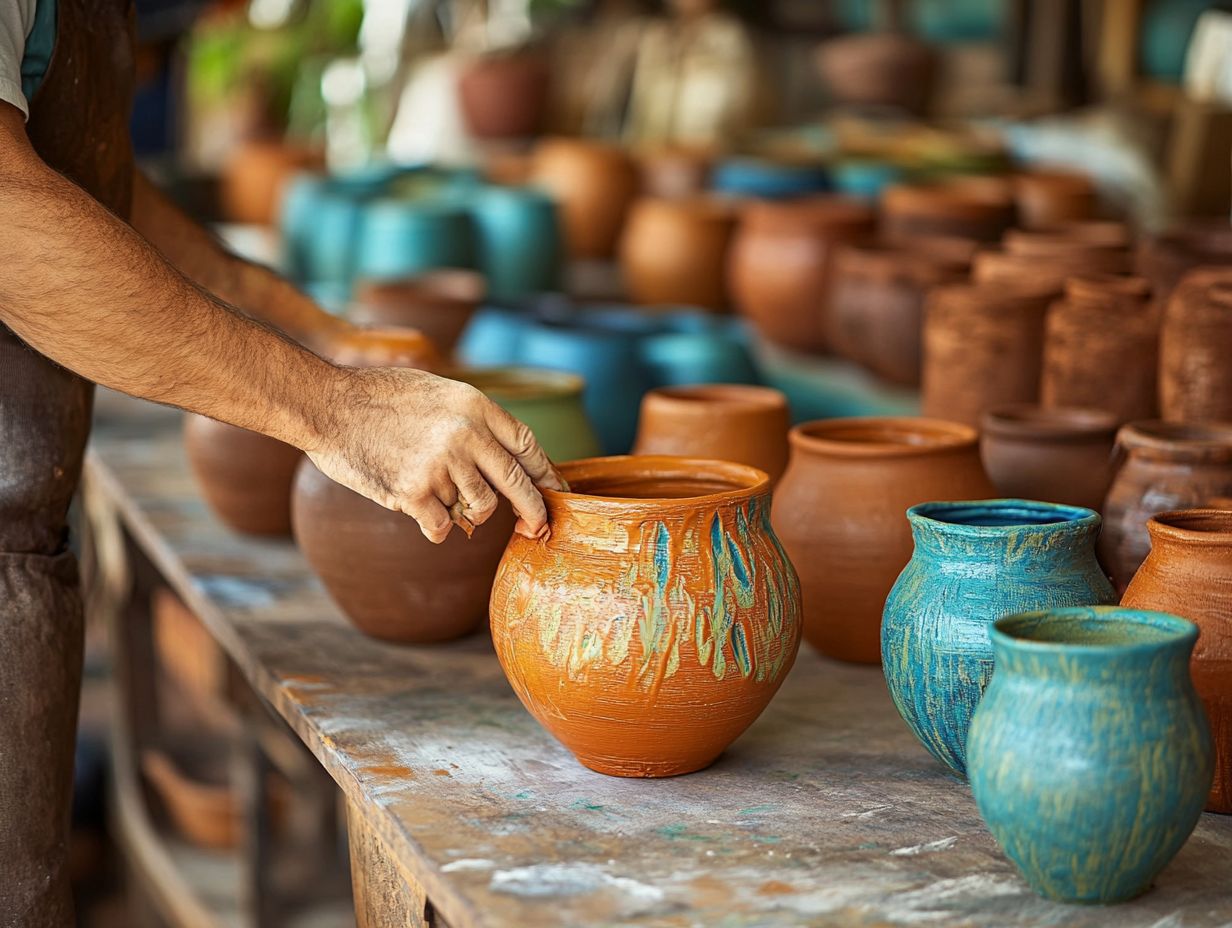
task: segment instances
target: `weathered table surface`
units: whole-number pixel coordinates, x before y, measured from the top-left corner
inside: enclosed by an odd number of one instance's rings
[[[709,771],[659,782],[611,779],[584,769],[523,710],[507,684],[485,636],[436,647],[400,647],[369,640],[353,629],[322,591],[291,543],[245,540],[228,532],[205,510],[185,466],[176,415],[147,414],[99,428],[88,462],[90,489],[109,498],[125,525],[168,581],[193,607],[254,686],[304,739],[383,847],[421,886],[437,918],[452,926],[745,925],[1194,926],[1232,925],[1232,817],[1207,816],[1152,891],[1133,903],[1109,909],[1058,906],[1039,899],[1022,883],[981,823],[966,785],[951,777],[920,748],[891,705],[879,669],[829,663],[805,648],[777,698],[759,721]]]

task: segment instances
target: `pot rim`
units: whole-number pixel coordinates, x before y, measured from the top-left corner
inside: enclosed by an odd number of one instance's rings
[[[541,491],[550,508],[609,515],[652,507],[658,513],[716,507],[743,501],[770,492],[770,479],[766,472],[752,466],[714,459],[665,455],[618,455],[580,459],[561,463],[557,467],[571,487],[592,480],[637,478],[660,481],[674,477],[683,480],[701,478],[727,482],[731,487],[710,493],[679,497],[645,496],[617,496],[545,489]]]
[[[1188,459],[1196,456],[1232,459],[1232,425],[1214,422],[1176,422],[1158,419],[1136,421],[1124,424],[1117,433],[1116,444],[1132,451],[1144,451],[1166,459],[1177,458]]]
[[[1194,622],[1166,612],[1112,605],[1066,607],[1013,613],[998,618],[991,625],[990,634],[994,644],[1014,650],[1036,653],[1063,653],[1077,651],[1085,655],[1125,655],[1145,653],[1158,650],[1161,646],[1192,645],[1198,639],[1199,631]],[[1164,633],[1153,640],[1093,642],[1075,640],[1040,640],[1014,633],[1017,628],[1049,620],[1065,625],[1076,626],[1084,620],[1088,622],[1097,619],[1101,622],[1114,623],[1121,629],[1148,627]]]
[[[979,440],[976,429],[961,423],[925,417],[866,416],[829,418],[808,421],[795,426],[788,432],[791,447],[800,451],[838,457],[864,458],[913,456],[976,446]],[[888,440],[866,441],[838,438],[836,433],[862,429],[879,430]],[[920,440],[910,441],[910,435],[918,436]],[[904,440],[894,440],[896,435],[904,436]]]
[[[444,371],[443,376],[474,386],[490,398],[531,401],[577,396],[584,392],[585,379],[576,373],[527,365],[495,365],[491,366],[461,367]]]
[[[772,387],[744,384],[706,383],[656,387],[647,392],[642,402],[643,406],[651,404],[676,412],[716,412],[724,408],[741,411],[784,410],[788,408],[787,398],[782,392]]]
[[[1092,509],[1072,505],[1014,498],[999,498],[980,500],[930,501],[910,507],[907,511],[907,518],[913,524],[922,523],[945,526],[945,534],[988,539],[1003,537],[1026,528],[1048,535],[1072,532],[1076,529],[1097,528],[1101,521],[1100,515]],[[944,517],[965,513],[976,515],[982,513],[1003,519],[999,524],[975,524]]]
[[[1232,510],[1209,507],[1170,510],[1156,514],[1148,520],[1147,527],[1152,540],[1159,538],[1206,547],[1232,547]]]
[[[1107,438],[1110,445],[1121,422],[1115,415],[1102,409],[1072,406],[1047,407],[1033,403],[1016,403],[1002,405],[986,410],[980,420],[981,433],[999,438],[1018,439],[1047,439],[1056,441],[1075,442],[1096,438]]]

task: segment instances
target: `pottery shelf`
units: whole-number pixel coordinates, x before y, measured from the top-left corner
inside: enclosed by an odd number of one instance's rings
[[[1204,814],[1192,838],[1146,896],[1118,908],[1066,907],[1045,901],[1028,889],[981,822],[970,792],[922,749],[894,710],[879,669],[834,663],[807,649],[765,713],[712,768],[697,774],[653,782],[609,778],[584,769],[517,703],[484,634],[438,647],[400,647],[365,638],[341,616],[290,542],[241,540],[213,519],[201,503],[185,462],[175,414],[147,413],[140,424],[124,412],[100,420],[89,456],[85,493],[96,533],[125,539],[197,614],[254,690],[303,741],[346,798],[358,922],[362,925],[539,926],[720,924],[734,926],[949,924],[983,928],[1063,924],[1088,928],[1141,928],[1171,920],[1199,928],[1232,922],[1232,897],[1227,880],[1232,817]],[[115,545],[99,548],[104,560],[116,557]]]

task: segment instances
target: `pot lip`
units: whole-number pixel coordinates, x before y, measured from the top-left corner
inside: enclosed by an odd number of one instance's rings
[[[609,515],[645,511],[648,507],[660,514],[716,507],[744,501],[770,492],[770,479],[765,471],[746,465],[714,459],[665,455],[616,455],[563,462],[558,465],[561,475],[572,485],[590,479],[639,477],[660,480],[673,477],[686,479],[700,475],[729,481],[731,489],[680,498],[611,496],[545,489],[541,491],[550,508]]]
[[[583,392],[585,382],[582,376],[571,372],[526,365],[497,365],[493,366],[458,367],[444,372],[444,376],[461,381],[477,388],[490,398],[497,400],[503,399],[533,401],[578,396]]]
[[[775,388],[757,385],[716,383],[704,384],[676,385],[657,387],[647,392],[642,402],[643,406],[652,405],[671,412],[684,414],[701,413],[710,415],[720,411],[733,413],[788,410],[787,396]]]
[[[1232,456],[1232,425],[1213,422],[1175,422],[1158,419],[1136,421],[1124,424],[1117,434],[1117,444],[1132,450],[1143,450],[1167,457],[1207,454]]]
[[[1147,527],[1152,540],[1160,538],[1183,543],[1190,546],[1215,547],[1232,547],[1232,510],[1209,507],[1180,509],[1158,513],[1148,520]]]
[[[1100,515],[1093,510],[1079,506],[1013,498],[958,501],[930,501],[910,507],[907,511],[907,518],[914,525],[944,526],[945,535],[986,539],[1003,538],[1025,529],[1031,529],[1039,534],[1050,535],[1071,533],[1077,529],[1096,529],[1101,521]],[[1015,521],[991,525],[954,520],[957,515],[977,516],[981,513]]]
[[[1048,439],[1056,441],[1076,442],[1097,438],[1106,438],[1111,445],[1121,421],[1113,414],[1101,409],[1069,406],[1051,407],[1030,403],[1003,404],[987,410],[981,416],[980,427],[983,434],[1000,438],[1017,439]]]
[[[1074,654],[1104,657],[1137,655],[1155,652],[1161,648],[1185,644],[1192,645],[1200,635],[1197,626],[1188,620],[1169,613],[1114,605],[1080,606],[1012,613],[996,619],[990,626],[990,636],[994,644],[1015,651],[1036,654]],[[1106,622],[1116,622],[1121,627],[1149,627],[1164,633],[1152,640],[1092,643],[1080,641],[1042,640],[1025,637],[1015,631],[1046,619],[1072,625],[1097,619]]]
[[[1151,295],[1151,286],[1148,280],[1140,276],[1115,274],[1110,272],[1093,272],[1089,271],[1067,277],[1065,284],[1065,295],[1067,299],[1077,300],[1090,299],[1115,301],[1121,304],[1132,303],[1141,303],[1145,306]]]
[[[1062,282],[1044,277],[1010,277],[990,280],[976,277],[980,260],[987,252],[979,252],[973,262],[973,276],[972,280],[944,284],[930,289],[927,300],[930,304],[952,302],[956,297],[959,302],[1007,306],[1049,302],[1062,291]]]
[[[794,426],[789,433],[790,445],[797,451],[844,458],[898,457],[915,456],[966,447],[975,447],[979,436],[974,428],[961,423],[923,417],[868,416],[862,417],[842,417],[813,420]],[[885,439],[868,441],[846,439],[838,437],[843,431],[880,430]],[[902,435],[904,440],[894,440],[895,435]],[[909,440],[912,435],[918,436],[919,440]]]

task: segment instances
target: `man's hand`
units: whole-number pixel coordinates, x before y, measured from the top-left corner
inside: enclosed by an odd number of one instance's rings
[[[307,449],[311,459],[325,475],[393,510],[415,517],[426,538],[437,544],[445,539],[455,523],[465,528],[484,523],[495,511],[501,494],[510,500],[518,517],[516,531],[529,538],[541,537],[547,530],[546,509],[538,488],[565,489],[556,471],[528,427],[507,413],[472,386],[416,370],[384,368],[341,370],[340,395],[322,432],[322,447]]]

